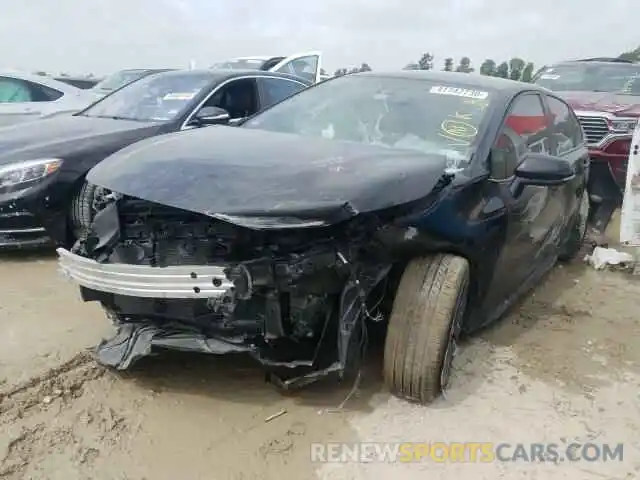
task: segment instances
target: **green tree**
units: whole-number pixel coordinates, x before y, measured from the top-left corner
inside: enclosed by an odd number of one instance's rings
[[[324,68],[321,68],[320,71],[320,75],[326,75],[326,72]]]
[[[496,75],[497,77],[506,78],[504,79],[509,78],[509,65],[507,62],[503,62],[497,67],[496,71]]]
[[[369,65],[368,63],[362,63],[359,69],[360,72],[365,72],[372,71],[372,69]]]
[[[513,80],[519,81],[521,79],[523,70],[525,66],[524,60],[517,58],[512,58],[509,62],[509,78]]]
[[[449,72],[453,71],[454,67],[454,62],[453,58],[446,58],[444,61],[444,66],[443,71],[449,71]]]
[[[640,47],[637,47],[636,49],[626,52],[623,53],[618,56],[619,59],[635,62],[636,62],[640,61]]]
[[[340,76],[344,75],[348,73],[348,70],[345,68],[339,68],[334,72],[334,76]]]
[[[483,75],[492,76],[496,76],[496,62],[491,59],[487,59],[481,64],[480,69],[480,74]]]
[[[434,56],[429,53],[424,53],[418,62],[419,69],[422,70],[431,70],[433,67],[433,62]]]
[[[534,68],[534,64],[530,61],[525,67],[522,72],[521,79],[519,79],[523,82],[527,82],[530,83],[532,80]]]
[[[471,66],[471,60],[467,57],[462,57],[459,64],[456,68],[456,72],[469,73],[473,72],[474,70]]]

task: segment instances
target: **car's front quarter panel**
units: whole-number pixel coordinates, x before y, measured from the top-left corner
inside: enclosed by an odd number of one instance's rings
[[[449,186],[433,201],[417,207],[413,212],[397,221],[384,232],[384,240],[388,251],[395,249],[402,253],[403,257],[410,258],[436,252],[447,252],[462,256],[470,262],[472,280],[470,292],[469,317],[463,329],[473,329],[478,324],[483,323],[485,314],[482,310],[485,298],[491,289],[495,287],[494,281],[509,283],[509,278],[494,278],[494,272],[497,260],[505,242],[506,224],[505,206],[485,175],[472,179],[466,178]]]

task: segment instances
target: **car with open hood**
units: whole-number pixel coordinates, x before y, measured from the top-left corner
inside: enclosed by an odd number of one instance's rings
[[[569,259],[577,253],[586,228],[588,153],[578,121],[568,105],[544,88],[508,80],[467,74],[421,71],[361,73],[330,79],[309,88],[235,126],[219,126],[144,140],[115,154],[89,171],[87,181],[108,191],[87,235],[70,249],[58,249],[60,269],[79,284],[84,301],[100,301],[117,327],[117,335],[96,348],[98,362],[124,370],[139,358],[167,348],[220,354],[245,352],[264,365],[271,379],[284,388],[296,388],[327,375],[348,376],[357,371],[371,324],[387,325],[383,376],[393,393],[426,404],[446,387],[459,336],[496,320],[561,258]],[[551,98],[564,105],[563,115],[548,115]]]
[[[621,206],[625,187],[628,159],[633,131],[640,115],[640,64],[616,58],[591,58],[582,60],[561,62],[542,69],[533,79],[534,83],[554,91],[572,106],[577,115],[586,136],[592,161],[589,190],[593,200],[592,217],[591,221],[597,231],[604,232],[614,211]]]
[[[84,231],[101,199],[100,189],[85,184],[84,177],[91,168],[117,150],[148,137],[209,125],[228,120],[237,121],[277,102],[312,84],[307,80],[285,74],[257,71],[225,70],[189,70],[159,73],[142,78],[119,89],[78,113],[39,120],[0,129],[0,247],[31,247],[53,243],[70,246]]]
[[[85,108],[96,101],[96,96],[85,89],[45,76],[16,72],[0,72],[0,127],[36,120],[54,114],[73,113]]]

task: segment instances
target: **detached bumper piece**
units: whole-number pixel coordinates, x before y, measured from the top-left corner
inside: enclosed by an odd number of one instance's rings
[[[10,212],[0,212],[0,248],[12,249],[15,248],[32,248],[49,245],[51,241],[47,235],[45,230],[30,213],[22,211],[14,211]]]
[[[224,298],[230,294],[235,285],[226,276],[224,267],[216,266],[180,266],[152,267],[144,265],[110,264],[103,264],[75,254],[63,248],[58,248],[59,267],[63,274],[82,286],[93,290],[120,295],[147,298],[182,299],[197,299]]]

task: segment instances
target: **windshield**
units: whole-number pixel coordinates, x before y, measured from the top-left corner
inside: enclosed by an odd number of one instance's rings
[[[106,90],[114,90],[119,88],[143,76],[146,72],[146,70],[129,70],[118,72],[104,79],[94,86],[95,89]]]
[[[492,93],[463,85],[427,81],[416,79],[347,75],[318,84],[295,95],[245,122],[244,127],[352,142],[385,146],[391,148],[415,150],[426,153],[441,153],[447,155],[454,165],[459,166],[469,161],[471,150],[475,146],[476,138],[491,101]]]
[[[110,94],[88,108],[81,115],[92,117],[100,117],[124,119],[143,121],[169,121],[178,117],[191,102],[213,79],[211,74],[190,72],[178,73],[173,72],[165,74],[152,75],[130,84],[121,89]]]
[[[613,92],[623,94],[640,95],[640,65],[634,64],[600,64],[577,63],[553,66],[544,70],[537,75],[533,83],[555,91],[580,91]]]
[[[260,70],[267,60],[258,58],[244,58],[240,59],[236,59],[216,64],[211,67],[217,69],[239,69],[244,70],[248,69],[253,70]]]

